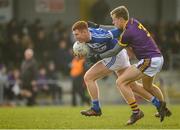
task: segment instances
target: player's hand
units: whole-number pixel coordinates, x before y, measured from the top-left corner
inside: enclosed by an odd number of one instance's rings
[[[97,61],[101,60],[101,58],[99,54],[95,54],[91,55],[88,57],[89,59],[92,63],[96,63]]]
[[[96,63],[91,62],[90,59],[86,59],[86,66],[89,68],[95,64]]]
[[[88,23],[88,27],[95,28],[99,28],[100,25],[95,23],[91,21],[86,22]]]
[[[81,59],[85,57],[86,56],[80,55],[76,55],[74,52],[73,55],[79,59]]]

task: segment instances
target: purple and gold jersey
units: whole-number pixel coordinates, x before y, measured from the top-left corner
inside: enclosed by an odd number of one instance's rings
[[[162,56],[161,55],[161,53],[157,46],[155,42],[148,31],[146,29],[140,22],[135,19],[131,18],[133,19],[130,19],[126,25],[126,26],[122,34],[120,35],[119,42],[120,45],[126,47],[126,46],[130,46],[132,47],[135,54],[138,60],[143,59],[149,58]]]

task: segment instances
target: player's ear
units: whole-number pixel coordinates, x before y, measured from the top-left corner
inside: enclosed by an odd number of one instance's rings
[[[117,18],[120,20],[118,21],[124,21],[125,19],[121,17]]]

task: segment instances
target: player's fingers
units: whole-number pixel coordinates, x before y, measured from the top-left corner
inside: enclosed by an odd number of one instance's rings
[[[73,52],[73,56],[77,57],[78,55],[77,54]]]
[[[84,57],[83,55],[79,54],[78,53],[78,58],[81,59]]]

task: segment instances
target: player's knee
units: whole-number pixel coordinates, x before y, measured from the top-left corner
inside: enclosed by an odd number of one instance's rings
[[[130,83],[129,85],[133,91],[134,90],[137,89],[135,88],[139,86],[134,82]]]
[[[85,73],[84,78],[85,83],[88,82],[88,75],[86,74]]]
[[[118,87],[124,86],[123,85],[124,83],[122,79],[120,78],[119,77],[116,81],[117,88]]]
[[[116,80],[116,84],[118,88],[121,87],[125,87],[130,84],[129,83],[129,82],[123,78],[119,78]]]
[[[84,80],[86,83],[92,80],[93,80],[91,75],[88,73],[87,72],[84,76]]]

